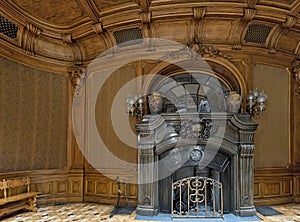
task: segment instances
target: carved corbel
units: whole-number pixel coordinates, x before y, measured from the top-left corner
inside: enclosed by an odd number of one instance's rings
[[[293,76],[295,79],[297,83],[298,87],[296,90],[296,93],[299,98],[300,98],[300,60],[294,60],[292,63],[292,72]]]
[[[76,89],[77,89],[79,85],[81,80],[84,78],[85,78],[85,72],[86,68],[84,67],[73,67],[69,69],[69,75],[72,86]]]
[[[22,39],[21,46],[26,53],[30,55],[35,55],[35,42],[39,35],[40,35],[41,31],[42,30],[29,23],[27,23],[23,33],[22,35]]]

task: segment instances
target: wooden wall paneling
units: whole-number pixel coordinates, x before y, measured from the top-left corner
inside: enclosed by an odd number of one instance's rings
[[[57,189],[56,194],[59,196],[67,196],[68,194],[68,185],[69,185],[67,180],[65,179],[61,180],[58,180],[56,183],[57,188],[55,189]]]
[[[90,174],[85,175],[85,186],[84,200],[88,202],[95,202],[107,204],[116,204],[118,196],[118,184],[116,180],[111,179],[112,176],[107,177],[98,173],[99,174]],[[120,203],[122,205],[126,205],[135,206],[137,201],[137,184],[127,184],[121,183],[120,188],[121,188]],[[121,177],[127,175],[122,175]]]
[[[83,179],[80,175],[78,176],[72,176],[68,178],[69,180],[69,195],[72,196],[77,196],[82,197],[83,193]]]
[[[111,196],[112,192],[112,183],[106,180],[97,181],[96,179],[95,184],[95,195],[104,196],[109,196],[107,197]]]
[[[255,206],[269,205],[280,204],[288,203],[293,201],[294,191],[293,183],[297,183],[292,171],[292,169],[284,168],[262,168],[260,169],[256,169],[254,175],[254,198]]]

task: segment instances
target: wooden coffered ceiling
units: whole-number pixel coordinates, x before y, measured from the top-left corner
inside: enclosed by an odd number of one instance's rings
[[[292,59],[300,56],[300,0],[152,0],[35,0],[31,1],[25,0],[0,0],[0,6],[0,53],[5,56],[24,63],[43,68],[51,68],[55,71],[60,71],[67,67],[89,63],[97,56],[114,46],[127,40],[142,38],[162,38],[179,42],[183,44],[187,44],[197,38],[200,43],[206,45],[213,45],[226,50],[242,50],[256,52],[260,51],[268,55],[281,54]]]

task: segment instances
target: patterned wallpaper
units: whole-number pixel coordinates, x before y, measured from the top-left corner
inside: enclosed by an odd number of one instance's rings
[[[66,165],[67,152],[67,79],[62,75],[50,73],[22,65],[4,58],[0,56],[0,172],[12,172],[17,171],[61,168]]]

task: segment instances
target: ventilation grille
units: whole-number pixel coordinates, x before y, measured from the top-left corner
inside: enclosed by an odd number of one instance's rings
[[[138,28],[129,28],[131,29],[126,29],[113,32],[114,37],[119,47],[123,47],[131,45],[139,44],[143,42],[141,30]]]
[[[0,33],[1,33],[9,37],[9,38],[16,39],[17,37],[18,27],[14,24],[1,15],[0,16]]]
[[[261,24],[251,24],[248,29],[246,35],[245,34],[244,39],[246,42],[257,43],[261,43],[259,44],[265,43],[270,32],[272,28],[273,27]]]

